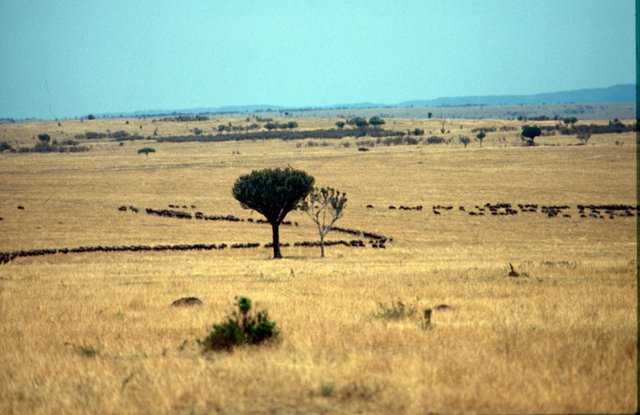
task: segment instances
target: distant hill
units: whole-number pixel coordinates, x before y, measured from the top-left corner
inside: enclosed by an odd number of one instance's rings
[[[448,97],[444,97],[428,100],[421,100],[407,101],[396,105],[399,107],[428,107],[449,106],[482,105],[492,106],[501,105],[528,104],[579,104],[614,103],[636,103],[636,86],[632,84],[625,84],[604,88],[583,89],[526,95],[500,95],[478,96]]]
[[[172,115],[195,114],[228,113],[258,112],[269,111],[278,111],[284,108],[276,105],[242,105],[240,106],[208,107],[203,107],[182,109],[160,110],[141,110],[130,112],[110,113],[98,114],[98,117],[115,118],[122,116],[129,117],[154,116],[167,116]]]
[[[278,105],[244,105],[217,107],[207,107],[167,110],[148,110],[120,113],[96,114],[101,118],[122,117],[161,116],[187,114],[237,114],[262,112],[273,113],[291,112],[300,113],[321,110],[397,109],[404,108],[486,106],[560,104],[589,104],[636,103],[636,86],[631,83],[604,88],[583,89],[526,95],[499,95],[477,96],[443,97],[427,100],[415,100],[394,104],[387,104],[367,102],[311,107],[286,107]]]

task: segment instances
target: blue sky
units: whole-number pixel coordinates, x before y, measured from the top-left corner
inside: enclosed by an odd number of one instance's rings
[[[633,0],[334,0],[246,1],[182,0],[178,1],[0,0],[0,117],[65,118],[95,113],[255,104],[266,104],[298,107],[360,102],[396,103],[408,100],[470,95],[525,94],[635,83],[635,9]]]

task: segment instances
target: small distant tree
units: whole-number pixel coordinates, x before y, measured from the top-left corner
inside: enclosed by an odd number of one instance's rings
[[[339,121],[334,124],[339,128],[337,129],[343,129],[346,123],[343,121]]]
[[[369,123],[371,125],[375,128],[379,128],[380,126],[385,124],[385,122],[381,117],[377,116],[374,116],[370,118]]]
[[[526,146],[535,146],[534,139],[542,134],[540,127],[526,125],[522,127],[521,137],[525,142]]]
[[[148,157],[148,154],[151,153],[155,153],[155,149],[150,147],[145,147],[138,150],[138,154],[146,154],[144,155]]]
[[[432,117],[432,112],[428,112],[428,119],[431,119]]]
[[[243,208],[254,210],[263,215],[272,226],[273,254],[275,259],[282,258],[279,243],[279,227],[286,215],[300,203],[312,190],[315,179],[303,171],[289,168],[283,169],[266,169],[254,171],[250,174],[239,177],[232,188],[233,197],[237,200]]]
[[[344,208],[346,207],[347,198],[345,193],[341,193],[333,188],[322,188],[320,189],[314,188],[301,203],[301,209],[306,212],[316,225],[319,233],[320,239],[321,257],[325,257],[324,248],[324,241],[325,237],[332,229],[336,221],[342,217]]]
[[[579,120],[574,116],[570,116],[572,117],[565,117],[563,120],[563,122],[567,125],[573,125]]]
[[[286,125],[288,129],[293,129],[298,127],[300,125],[295,121],[289,121]]]
[[[364,128],[368,126],[369,125],[366,119],[362,117],[355,117],[351,119],[348,122],[349,125],[354,125],[359,128]]]
[[[467,146],[471,141],[469,137],[465,136],[460,136],[459,139],[460,143],[462,143],[466,149]]]
[[[96,117],[92,114],[90,114],[85,118],[88,120],[94,120],[95,118]]]
[[[44,145],[48,145],[51,140],[51,137],[47,134],[43,133],[38,135],[38,140]]]
[[[476,137],[480,142],[480,147],[482,148],[483,141],[486,136],[486,135],[482,129],[476,136]]]
[[[5,152],[3,151],[15,152],[15,150],[12,145],[8,143],[3,141],[4,142],[0,142],[0,153]]]
[[[579,140],[581,145],[586,145],[589,140],[591,136],[592,135],[588,132],[585,131],[578,133],[576,138]]]

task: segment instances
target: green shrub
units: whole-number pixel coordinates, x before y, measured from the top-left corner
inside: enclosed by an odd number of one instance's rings
[[[266,310],[259,311],[255,313],[251,313],[251,299],[241,296],[235,298],[238,311],[235,311],[228,316],[225,321],[219,324],[214,324],[210,333],[204,340],[197,340],[204,351],[230,350],[234,347],[244,344],[256,345],[268,340],[278,338],[279,332],[275,322],[269,320],[268,314]]]
[[[378,303],[379,309],[374,315],[375,317],[380,318],[386,319],[395,320],[406,318],[413,316],[417,310],[417,305],[415,304],[404,303],[403,301],[399,300],[388,305],[382,303]]]
[[[321,395],[324,397],[329,397],[333,394],[335,387],[335,382],[331,382],[329,383],[322,383],[320,389]]]

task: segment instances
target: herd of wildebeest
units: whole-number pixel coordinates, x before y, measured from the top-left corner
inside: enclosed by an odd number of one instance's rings
[[[77,253],[100,252],[191,251],[219,250],[232,249],[249,249],[263,247],[272,249],[273,243],[247,242],[249,243],[189,244],[163,245],[133,245],[111,246],[86,246],[71,248],[54,248],[0,252],[0,264],[6,264],[16,258],[60,254],[72,254]],[[249,218],[245,220],[233,215],[206,215],[200,211],[193,213],[178,209],[188,209],[188,205],[176,205],[170,204],[168,209],[157,209],[149,208],[141,209],[131,205],[118,207],[118,211],[137,213],[142,211],[149,215],[167,218],[192,220],[213,221],[245,222],[259,224],[268,224],[267,220]],[[368,239],[368,244],[373,248],[386,248],[386,243],[393,239],[376,233],[345,228],[333,227],[334,231]],[[324,241],[324,246],[338,246],[365,248],[366,244],[361,238],[351,240],[330,240]],[[293,243],[294,247],[320,247],[320,241],[300,241]],[[287,226],[298,226],[298,222],[284,221],[280,225]],[[290,247],[292,244],[285,242],[281,242],[280,247]],[[196,209],[196,205],[190,205],[191,209]],[[19,206],[19,210],[24,210],[24,206]]]
[[[241,243],[154,245],[98,246],[84,246],[72,248],[56,248],[0,252],[0,264],[5,264],[16,258],[47,255],[97,252],[192,251],[235,249],[272,248],[272,243],[247,242]],[[471,207],[446,205],[432,205],[431,212],[436,216],[453,213],[466,214],[470,216],[511,216],[521,214],[540,213],[549,218],[572,218],[570,205],[551,205],[496,203],[487,203]],[[166,218],[205,221],[245,222],[255,224],[269,224],[265,219],[243,219],[233,215],[207,215],[201,211],[189,212],[198,208],[194,205],[168,204],[169,209],[140,208],[130,205],[123,205],[117,208],[119,212],[130,212],[136,214],[142,211],[146,214]],[[603,219],[628,218],[636,216],[640,210],[640,205],[608,204],[580,204],[576,205],[578,217],[588,219]],[[361,239],[324,241],[325,246],[339,246],[364,248],[368,245],[373,248],[382,249],[386,248],[386,243],[394,241],[389,237],[371,232],[334,226],[332,229],[337,232],[354,236]],[[423,206],[388,205],[387,209],[394,211],[423,211]],[[299,241],[292,244],[296,247],[320,247],[320,241]],[[298,222],[282,221],[281,226],[299,226]],[[281,242],[280,247],[290,247],[289,243]],[[366,209],[376,209],[373,205],[368,204]],[[24,212],[25,207],[21,205],[16,208]],[[5,220],[0,216],[0,221]]]
[[[482,216],[486,215],[499,216],[505,216],[516,215],[520,213],[541,213],[550,218],[560,217],[569,218],[573,216],[568,212],[572,207],[568,205],[549,205],[527,204],[517,204],[517,209],[511,203],[487,203],[483,205],[476,205],[472,208],[468,208],[464,206],[458,206],[457,211],[466,213],[470,216]],[[584,218],[613,219],[617,217],[635,217],[634,212],[640,211],[640,205],[635,206],[631,205],[617,204],[592,204],[584,205],[580,204],[576,206],[577,208],[579,217]],[[457,210],[451,205],[433,205],[432,210],[433,214],[438,216],[445,212]],[[402,206],[389,205],[388,210],[410,210],[423,211],[423,205],[411,206]],[[374,209],[374,205],[367,205],[367,209]]]

